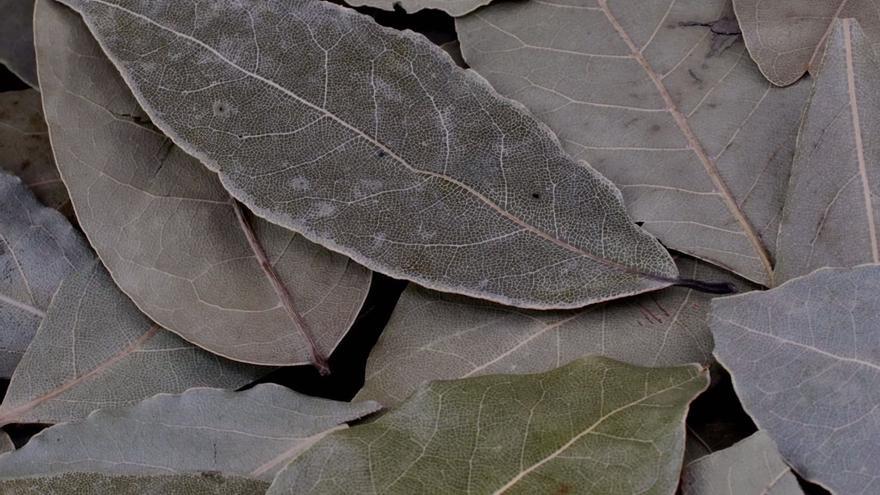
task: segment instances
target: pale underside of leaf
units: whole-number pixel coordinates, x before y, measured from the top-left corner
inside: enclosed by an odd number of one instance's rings
[[[230,359],[264,365],[289,365],[313,363],[321,367],[351,326],[371,284],[369,271],[340,255],[333,254],[294,233],[241,212],[215,175],[177,147],[152,126],[112,64],[107,60],[78,15],[59,5],[42,0],[37,6],[37,46],[42,89],[55,155],[82,227],[118,285],[154,321],[199,346]]]
[[[0,377],[9,378],[12,374],[43,319],[53,295],[66,276],[91,261],[93,256],[86,242],[60,213],[40,204],[19,178],[0,172],[0,361]]]
[[[797,0],[776,1],[772,0],[732,0],[750,54],[768,80],[777,85],[784,86],[794,83],[808,71],[813,74],[820,65],[827,40],[837,19],[854,18],[861,24],[874,49],[880,49],[880,2],[876,0],[827,0],[823,1]]]
[[[0,92],[0,169],[18,176],[34,193],[41,202],[47,206],[57,209],[72,218],[67,192],[61,180],[52,155],[47,128],[43,116],[40,94],[34,90]]]
[[[71,473],[55,476],[0,480],[0,491],[9,495],[28,494],[51,495],[159,495],[174,494],[197,495],[263,495],[270,484],[262,481],[213,472],[176,475],[154,475],[150,476],[110,475],[103,473]]]
[[[880,265],[866,265],[850,269],[823,269],[787,282],[772,291],[751,293],[713,300],[711,322],[717,358],[731,373],[737,394],[757,425],[775,441],[783,458],[806,479],[819,483],[839,494],[867,495],[880,492],[880,390],[877,385],[880,374],[880,299]]]
[[[411,285],[404,292],[368,360],[364,385],[357,398],[376,400],[387,406],[399,403],[412,393],[422,382],[499,373],[530,373],[546,371],[585,355],[595,354],[642,366],[669,366],[696,362],[707,363],[712,360],[712,338],[706,321],[711,296],[683,288],[668,288],[659,292],[578,310],[546,312],[526,311],[457,296],[446,295]],[[679,272],[690,278],[735,281],[731,276],[700,262],[683,258],[678,260]]]
[[[37,77],[34,52],[32,23],[34,0],[0,0],[0,41],[0,63],[4,64],[16,75],[32,87],[37,87]]]
[[[708,375],[697,366],[670,368],[640,368],[596,357],[579,360],[545,374],[484,376],[462,380],[432,382],[412,395],[406,402],[372,422],[328,435],[277,475],[269,494],[367,492],[378,494],[441,493],[449,494],[552,493],[654,494],[671,493],[677,484],[684,445],[684,418],[690,401],[706,387]]]
[[[292,229],[375,270],[435,288],[514,305],[544,309],[573,307],[668,286],[678,276],[673,262],[658,241],[634,225],[626,215],[618,191],[606,179],[564,153],[552,132],[536,122],[522,107],[498,96],[479,76],[455,67],[448,56],[421,36],[383,28],[361,14],[328,3],[309,0],[225,3],[195,10],[142,1],[65,0],[80,13],[155,124],[185,150],[219,173],[225,188],[257,214]]]
[[[781,282],[807,274],[821,267],[850,267],[865,263],[880,263],[880,203],[880,141],[876,137],[880,122],[880,63],[868,40],[855,21],[847,19],[838,22],[830,36],[822,65],[817,74],[813,93],[802,124],[787,197],[780,228],[776,279]]]
[[[707,455],[685,466],[682,478],[682,495],[804,495],[790,467],[786,465],[780,456],[772,439],[763,432],[759,431],[749,437],[726,449]]]
[[[667,246],[719,265],[762,285],[772,285],[773,253],[799,118],[809,88],[805,83],[783,90],[772,88],[748,58],[727,0],[592,0],[575,5],[553,0],[496,3],[455,21],[466,61],[501,93],[522,102],[555,131],[570,154],[587,161],[621,188],[631,215]]]
[[[492,0],[348,0],[346,3],[355,7],[364,6],[377,8],[391,11],[401,8],[406,12],[411,14],[426,9],[434,9],[442,11],[454,17],[465,15],[485,5],[489,4]]]
[[[0,409],[0,425],[12,423],[54,423],[83,418],[96,409],[130,405],[158,393],[174,393],[198,386],[236,388],[251,382],[271,370],[226,360],[202,350],[157,326],[145,317],[115,285],[106,270],[96,261],[65,278],[53,298],[43,322],[15,372]]]
[[[44,430],[13,454],[0,458],[0,473],[7,478],[55,475],[73,471],[96,471],[109,474],[179,474],[191,472],[214,471],[271,481],[276,472],[302,451],[330,432],[345,427],[345,423],[375,412],[381,407],[375,402],[349,403],[305,396],[274,384],[263,384],[242,392],[200,388],[191,389],[179,395],[160,394],[130,407],[96,411],[80,422],[64,423]]]

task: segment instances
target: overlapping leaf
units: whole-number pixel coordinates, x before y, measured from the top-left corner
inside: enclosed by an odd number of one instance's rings
[[[275,384],[263,384],[242,392],[197,388],[178,395],[161,394],[130,407],[96,411],[83,421],[57,425],[41,432],[13,454],[0,458],[1,477],[23,477],[46,476],[72,471],[92,471],[114,474],[142,475],[215,471],[271,481],[277,471],[323,436],[354,420],[378,410],[380,405],[368,402],[354,404],[304,396]]]
[[[609,494],[637,493],[652,494],[671,493],[677,484],[684,444],[684,418],[689,402],[707,385],[707,374],[695,366],[671,368],[639,368],[603,358],[581,359],[545,374],[484,376],[462,380],[434,382],[420,389],[403,404],[373,422],[328,435],[279,473],[268,493],[394,493],[574,493],[587,492]]]
[[[850,269],[821,269],[809,275],[792,280],[771,291],[751,293],[713,300],[711,324],[718,360],[731,372],[738,396],[759,427],[775,441],[784,459],[806,478],[817,482],[840,494],[880,493],[880,390],[877,386],[880,367],[880,265],[867,265]]]
[[[389,405],[402,401],[424,381],[459,378],[497,373],[528,373],[546,371],[588,354],[598,354],[642,366],[665,366],[711,361],[712,340],[707,321],[710,297],[684,288],[670,288],[657,293],[573,311],[544,312],[520,310],[457,296],[445,295],[410,285],[404,292],[369,358],[364,387],[357,396]],[[720,271],[696,261],[679,259],[679,269],[686,277],[719,280],[725,277]]]
[[[865,263],[880,263],[880,141],[876,137],[880,123],[880,63],[867,38],[855,22],[849,19],[838,22],[829,40],[822,67],[817,75],[813,92],[798,139],[798,146],[780,228],[776,279],[780,282],[804,275],[824,266],[850,267]]]
[[[167,329],[212,352],[241,361],[268,365],[321,364],[348,331],[364,300],[370,283],[370,272],[342,256],[327,251],[288,230],[239,212],[215,175],[177,147],[153,127],[77,15],[54,2],[41,1],[37,7],[37,46],[43,94],[55,155],[74,204],[80,224],[117,283],[149,317]]]
[[[148,320],[113,283],[108,273],[99,263],[93,262],[65,278],[52,300],[45,319],[16,369],[0,409],[0,425],[11,423],[53,423],[83,418],[96,409],[130,405],[158,393],[174,393],[198,386],[236,388],[252,382],[269,370],[226,360],[197,348]]]
[[[33,16],[34,0],[0,0],[0,41],[0,63],[5,65],[16,75],[33,87],[37,87],[37,79],[33,39]]]
[[[47,128],[43,116],[40,94],[34,90],[0,92],[0,169],[18,176],[24,181],[42,203],[71,216],[67,192],[61,180],[52,155]]]
[[[657,289],[675,282],[676,267],[661,245],[627,218],[618,190],[599,174],[565,154],[551,131],[538,123],[521,107],[497,95],[480,77],[458,68],[441,50],[416,34],[388,29],[349,9],[314,0],[220,2],[189,9],[167,2],[100,0],[64,0],[80,13],[155,124],[183,148],[217,172],[230,192],[259,215],[294,230],[373,269],[438,289],[525,307],[566,308]]]
[[[804,495],[797,480],[791,470],[781,458],[772,439],[764,433],[760,431],[728,448],[703,457],[685,466],[682,481],[682,495]]]
[[[455,21],[466,61],[501,93],[521,101],[556,132],[570,153],[587,161],[621,188],[631,215],[669,247],[725,267],[755,282],[771,286],[773,254],[800,114],[808,92],[807,83],[783,90],[772,88],[749,59],[742,42],[728,0],[592,0],[575,3],[553,0],[497,3]]]
[[[92,253],[85,241],[61,214],[40,204],[18,178],[0,172],[0,356],[0,377],[10,377],[46,314],[51,298],[66,276],[87,264],[93,259]]]
[[[347,0],[346,3],[355,6],[365,6],[388,10],[393,10],[400,8],[409,13],[414,13],[424,9],[433,9],[440,10],[452,16],[461,16],[473,11],[482,6],[489,4],[493,0]]]
[[[6,432],[0,431],[0,455],[15,450],[14,444],[9,436]]]
[[[188,474],[184,475],[116,476],[99,473],[68,473],[58,476],[0,480],[0,492],[10,495],[22,495],[26,494],[39,495],[165,495],[169,494],[202,495],[264,495],[269,483],[251,479],[214,473]]]
[[[828,37],[832,30],[835,20],[845,18],[855,18],[861,23],[875,47],[880,48],[880,3],[876,0],[788,0],[784,1],[766,0],[732,0],[749,51],[766,77],[775,84],[782,86],[794,83],[809,70],[812,74],[818,66]]]

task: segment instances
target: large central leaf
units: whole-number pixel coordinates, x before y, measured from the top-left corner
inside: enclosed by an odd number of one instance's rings
[[[369,18],[329,3],[307,0],[215,2],[181,6],[178,2],[135,0],[63,0],[80,13],[155,124],[183,148],[217,172],[232,194],[261,216],[292,229],[371,268],[433,288],[526,307],[545,308],[574,307],[667,286],[678,277],[674,263],[657,241],[630,222],[617,189],[599,173],[567,156],[550,130],[536,122],[523,108],[502,97],[474,73],[457,68],[446,54],[419,35],[382,28]]]

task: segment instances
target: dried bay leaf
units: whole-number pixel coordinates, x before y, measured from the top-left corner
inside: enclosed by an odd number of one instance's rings
[[[0,425],[12,423],[54,423],[83,418],[96,409],[130,405],[158,393],[175,393],[197,386],[236,388],[252,382],[271,370],[226,360],[192,345],[148,320],[115,285],[102,265],[95,261],[65,278],[54,296],[47,312],[47,316],[21,360],[0,407]]]
[[[0,479],[0,492],[9,495],[149,495],[264,495],[269,484],[262,481],[216,473],[202,473],[178,475],[126,476],[109,475],[102,473],[67,473],[59,476],[13,479]]]
[[[15,450],[14,444],[9,436],[6,432],[0,431],[0,454],[5,454],[3,453],[11,452]]]
[[[668,247],[716,264],[763,285],[771,285],[774,250],[799,119],[810,88],[804,83],[785,89],[772,88],[749,59],[738,32],[728,0],[593,0],[575,3],[551,0],[497,3],[455,21],[467,64],[489,80],[500,93],[523,102],[536,116],[551,126],[572,156],[585,160],[621,188],[630,214]]]
[[[880,63],[865,35],[854,21],[847,19],[839,22],[830,37],[822,66],[815,78],[813,93],[801,129],[778,239],[778,258],[776,279],[781,282],[804,275],[823,267],[850,267],[866,263],[880,263],[880,203],[880,141],[876,136],[880,122]]]
[[[749,437],[726,449],[708,455],[686,465],[683,472],[682,487],[682,495],[804,495],[797,480],[791,470],[781,458],[772,439],[760,430]]]
[[[213,471],[271,481],[278,470],[326,434],[344,427],[346,423],[377,411],[381,407],[375,402],[349,403],[305,396],[275,384],[262,384],[241,392],[196,387],[178,395],[160,394],[126,408],[97,410],[82,421],[60,424],[42,431],[14,454],[0,458],[0,476],[10,478],[54,475],[72,471],[91,471],[112,474],[143,475]]]
[[[794,83],[808,71],[813,73],[821,60],[826,41],[832,30],[836,19],[855,18],[862,26],[876,49],[880,49],[880,3],[876,0],[788,0],[784,1],[764,0],[732,0],[750,56],[756,61],[763,74],[773,83],[782,86]]]
[[[7,378],[11,376],[41,323],[45,318],[50,301],[57,288],[67,276],[90,262],[93,256],[86,242],[60,213],[39,203],[18,178],[0,172],[0,377]]]
[[[496,373],[530,373],[546,371],[585,355],[597,354],[641,366],[667,366],[711,361],[713,345],[707,322],[710,296],[684,288],[669,288],[659,292],[577,310],[546,312],[521,310],[457,296],[446,295],[411,285],[403,293],[389,321],[371,352],[367,364],[364,387],[358,394],[358,399],[372,399],[389,406],[404,400],[423,382],[441,379],[454,379]],[[678,259],[679,271],[686,276],[704,279],[735,280],[709,265],[689,259]]]
[[[782,456],[804,478],[818,483],[839,494],[880,493],[880,389],[878,385],[880,365],[880,265],[865,265],[849,269],[823,269],[787,282],[773,290],[715,299],[712,303],[711,326],[716,345],[715,353],[720,363],[730,371],[737,394],[757,425],[775,441]]]
[[[72,213],[67,192],[57,170],[50,145],[48,132],[43,116],[40,94],[35,90],[0,92],[0,169],[20,177],[42,203],[72,217]]]
[[[454,17],[467,14],[477,9],[482,6],[489,4],[492,0],[346,0],[347,4],[357,7],[364,6],[377,8],[385,10],[394,11],[399,7],[407,13],[411,14],[424,9],[433,9],[440,10]]]
[[[325,2],[302,0],[223,2],[186,10],[164,3],[140,1],[68,0],[62,2],[79,11],[154,123],[184,149],[220,174],[223,185],[258,215],[292,229],[375,270],[432,288],[532,308],[569,308],[661,288],[678,281],[676,267],[661,245],[627,218],[618,190],[601,175],[564,154],[551,130],[535,122],[522,107],[498,96],[480,77],[456,67],[447,55],[419,35],[382,28],[368,17]]]
[[[34,0],[0,0],[0,41],[0,63],[4,64],[17,76],[32,87],[38,87],[35,59],[33,37],[33,18]]]
[[[268,493],[360,493],[367,487],[373,494],[457,493],[536,493],[669,494],[677,487],[684,445],[684,421],[689,402],[707,386],[707,373],[695,365],[671,368],[640,368],[603,358],[584,358],[543,374],[485,376],[453,381],[436,381],[420,388],[406,402],[372,422],[331,433],[279,472]]]
[[[76,14],[55,3],[42,1],[37,4],[37,44],[43,96],[55,154],[82,227],[118,285],[152,320],[199,346],[230,359],[264,365],[323,364],[350,327],[365,298],[370,284],[370,272],[344,257],[325,250],[290,231],[239,211],[215,176],[153,128],[120,77]],[[271,265],[268,271],[260,265],[264,256]]]

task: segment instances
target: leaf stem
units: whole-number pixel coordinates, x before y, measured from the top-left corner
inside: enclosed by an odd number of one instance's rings
[[[268,258],[262,245],[256,236],[250,223],[246,217],[240,203],[232,197],[231,202],[240,226],[247,239],[249,245],[259,262],[262,269],[270,281],[286,312],[307,342],[309,348],[311,364],[315,367],[322,376],[330,375],[330,370],[327,357],[319,350],[315,341],[309,330],[309,326],[300,313],[294,308],[292,296],[281,280]]]

